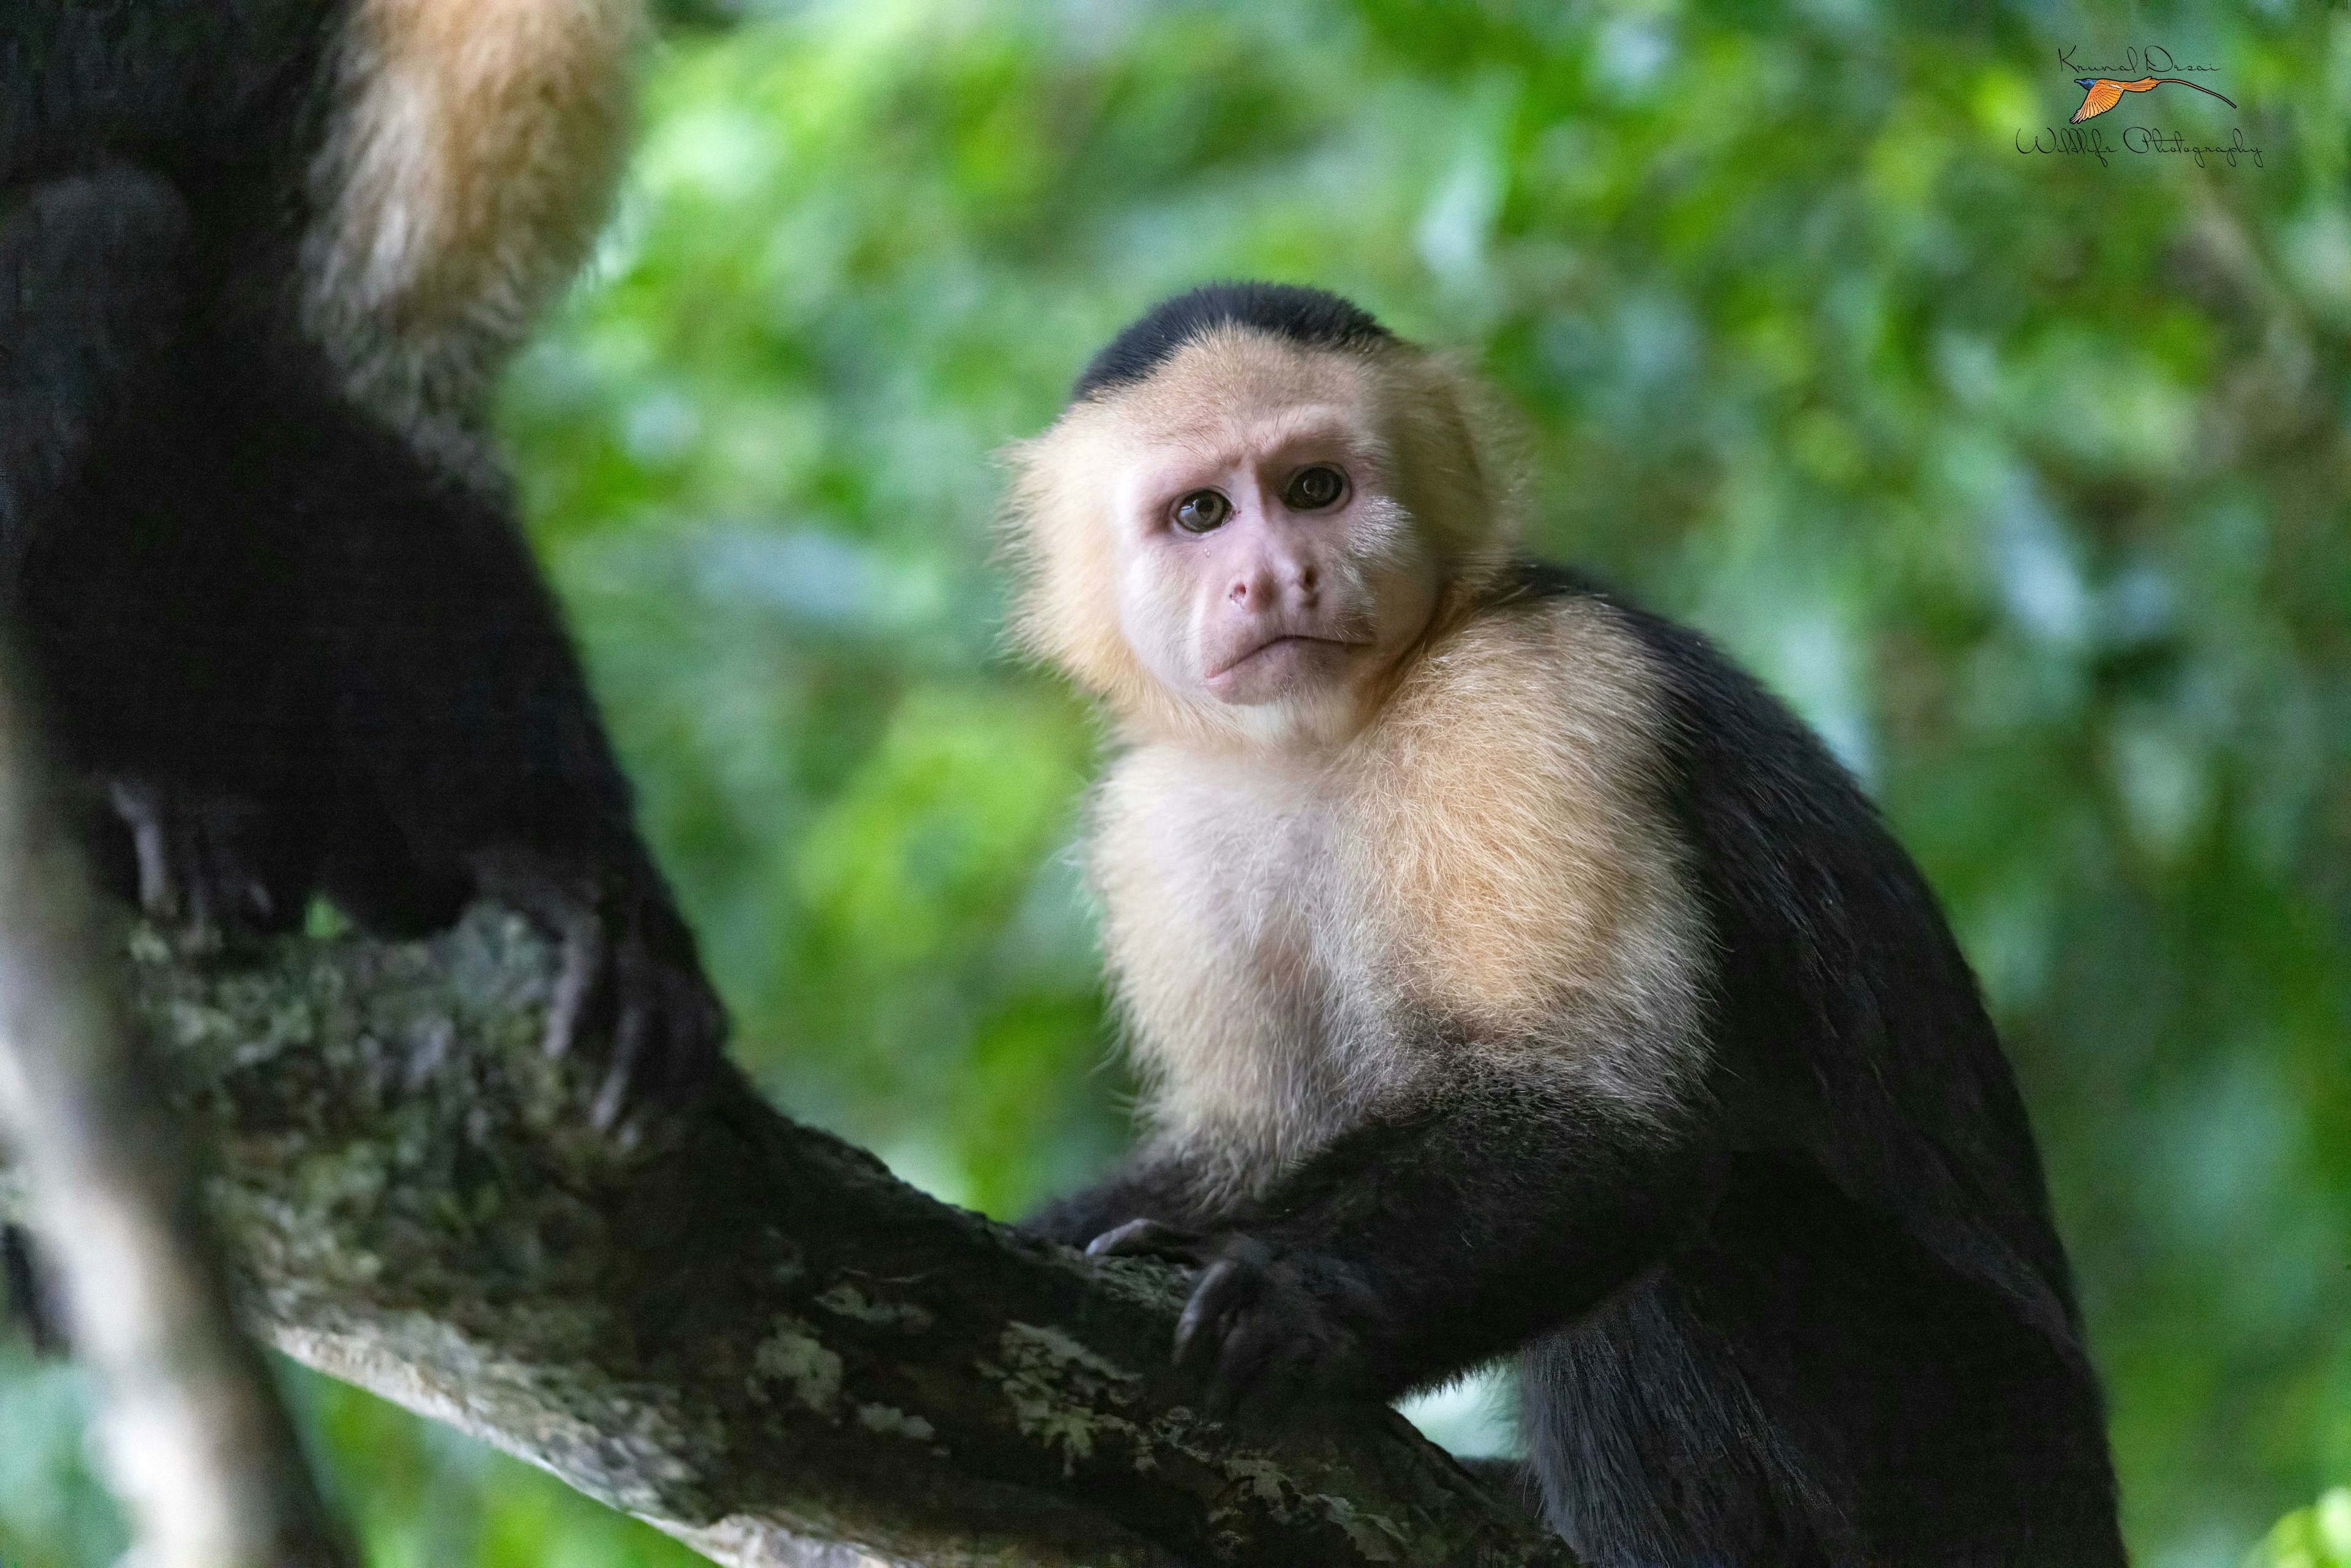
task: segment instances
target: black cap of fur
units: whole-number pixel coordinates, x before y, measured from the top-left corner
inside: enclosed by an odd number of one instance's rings
[[[1147,378],[1189,342],[1214,328],[1229,324],[1252,329],[1310,347],[1337,350],[1362,349],[1394,340],[1393,335],[1367,312],[1338,296],[1313,287],[1254,282],[1223,282],[1206,285],[1161,302],[1124,329],[1090,362],[1072,388],[1072,402],[1107,388],[1134,383]]]

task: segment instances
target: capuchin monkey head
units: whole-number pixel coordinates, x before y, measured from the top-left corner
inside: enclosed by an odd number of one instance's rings
[[[1118,566],[1112,587],[1121,633],[1153,675],[1173,693],[1240,707],[1316,702],[1365,682],[1388,666],[1426,627],[1439,588],[1437,562],[1396,496],[1377,429],[1360,386],[1284,386],[1278,361],[1247,366],[1247,346],[1236,345],[1248,375],[1196,406],[1203,418],[1131,432],[1105,517]]]
[[[1501,507],[1470,433],[1467,386],[1435,358],[1394,338],[1354,307],[1311,290],[1226,285],[1176,298],[1144,318],[1098,356],[1058,423],[1016,450],[1011,540],[1025,578],[1017,624],[1026,644],[1102,695],[1130,730],[1216,744],[1325,744],[1345,740],[1374,712],[1391,675],[1470,586],[1488,580],[1507,549]]]

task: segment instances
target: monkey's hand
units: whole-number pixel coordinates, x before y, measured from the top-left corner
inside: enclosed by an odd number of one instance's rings
[[[535,855],[502,854],[483,859],[481,890],[524,911],[549,927],[562,944],[562,965],[549,1017],[544,1046],[550,1054],[563,1054],[587,1040],[609,1040],[608,1069],[590,1112],[600,1129],[614,1126],[625,1111],[649,1100],[686,1101],[710,1083],[721,1061],[727,1023],[723,1007],[702,973],[695,941],[651,866],[565,873]]]
[[[1176,1330],[1174,1358],[1178,1368],[1205,1379],[1207,1412],[1218,1418],[1268,1416],[1299,1403],[1367,1394],[1366,1353],[1382,1318],[1376,1297],[1361,1273],[1333,1255],[1303,1251],[1279,1253],[1246,1233],[1191,1233],[1149,1219],[1137,1219],[1094,1237],[1086,1249],[1092,1255],[1153,1255],[1192,1265],[1200,1270]]]
[[[151,920],[179,931],[183,946],[200,951],[214,948],[226,932],[272,933],[291,929],[304,916],[306,870],[294,831],[270,822],[259,803],[143,780],[114,779],[105,784],[109,810],[128,834],[102,832],[95,854],[103,880],[136,903]]]

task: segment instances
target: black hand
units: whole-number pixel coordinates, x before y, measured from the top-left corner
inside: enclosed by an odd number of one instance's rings
[[[724,1011],[700,972],[695,944],[632,824],[632,800],[559,616],[504,499],[465,473],[451,473],[363,412],[329,402],[298,424],[310,447],[331,446],[330,462],[277,451],[315,525],[307,540],[320,601],[312,617],[313,649],[332,695],[331,742],[342,764],[398,832],[407,856],[431,874],[459,867],[473,888],[528,913],[562,943],[564,963],[546,1039],[554,1052],[593,1041],[611,1064],[592,1113],[607,1127],[637,1104],[687,1096],[712,1081],[725,1035]]]
[[[550,927],[563,946],[563,963],[548,1020],[545,1046],[550,1054],[565,1054],[584,1040],[608,1041],[608,1071],[590,1112],[598,1127],[611,1127],[629,1108],[648,1100],[685,1100],[710,1084],[722,1056],[727,1023],[722,1005],[702,974],[691,935],[648,870],[642,878],[562,873],[531,855],[505,854],[486,858],[483,891],[516,905]]]
[[[1218,1418],[1272,1416],[1301,1402],[1366,1394],[1366,1352],[1382,1327],[1377,1297],[1360,1273],[1335,1257],[1314,1253],[1278,1254],[1256,1238],[1235,1232],[1204,1236],[1139,1219],[1099,1236],[1087,1248],[1092,1255],[1154,1255],[1192,1264],[1201,1269],[1176,1327],[1174,1363],[1204,1381],[1207,1411]]]
[[[1337,1140],[1249,1207],[1201,1236],[1164,1225],[1122,1225],[1095,1239],[1097,1251],[1155,1253],[1203,1268],[1186,1312],[1188,1361],[1207,1365],[1217,1404],[1349,1389],[1382,1400],[1487,1361],[1581,1313],[1677,1246],[1712,1207],[1722,1172],[1696,1120],[1668,1127],[1633,1119],[1570,1081],[1465,1061],[1455,1082],[1426,1084],[1399,1115],[1368,1122]]]
[[[225,932],[272,933],[292,929],[303,916],[308,868],[298,831],[288,823],[270,821],[259,803],[141,780],[115,779],[107,786],[110,808],[127,830],[131,853],[121,867],[134,885],[119,889],[135,899],[144,914],[160,924],[179,927],[199,945],[210,945]],[[101,866],[114,857],[100,853]]]

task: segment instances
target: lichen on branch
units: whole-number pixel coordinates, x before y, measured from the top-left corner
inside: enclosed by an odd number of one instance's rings
[[[430,943],[285,939],[193,966],[141,928],[127,941],[129,991],[170,1068],[172,1094],[215,1151],[207,1195],[252,1326],[292,1357],[485,1438],[730,1564],[1571,1563],[1566,1549],[1386,1410],[1373,1406],[1245,1432],[1207,1419],[1166,1363],[1180,1277],[1152,1261],[1088,1260],[925,1197],[856,1148],[787,1120],[733,1073],[691,1111],[648,1119],[617,1140],[588,1125],[594,1064],[547,1059],[538,1046],[556,956],[520,918],[486,905]]]

